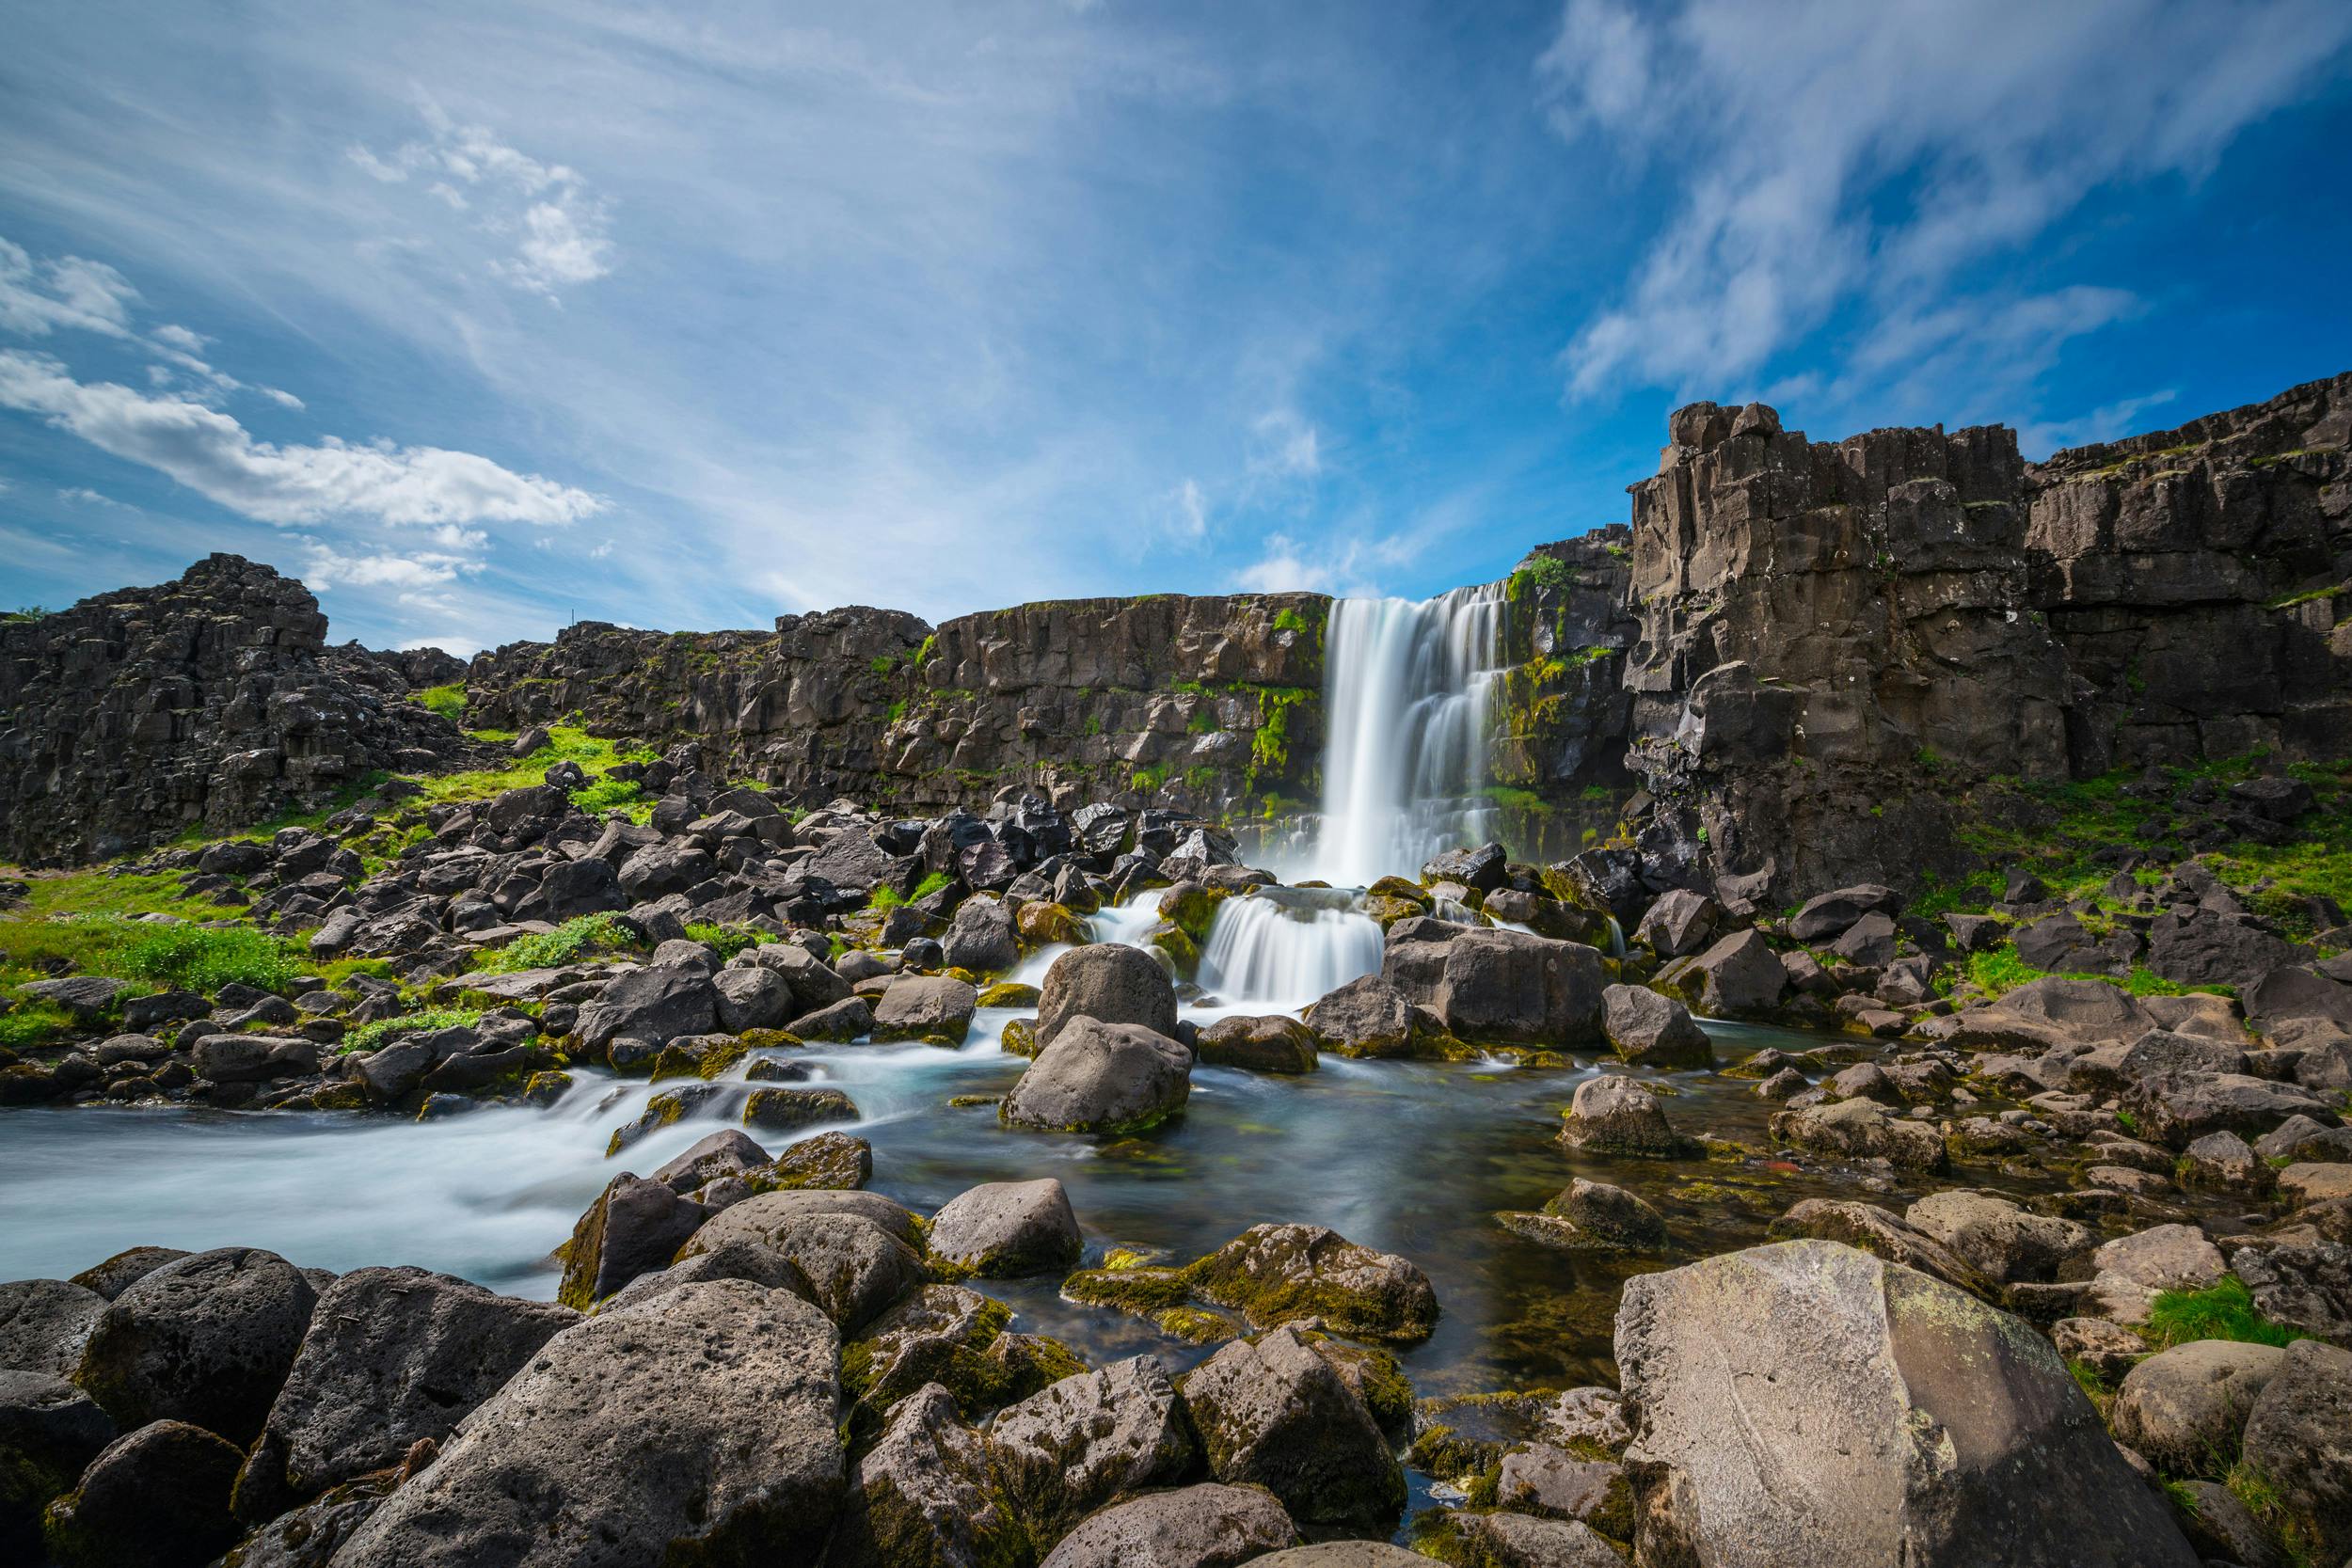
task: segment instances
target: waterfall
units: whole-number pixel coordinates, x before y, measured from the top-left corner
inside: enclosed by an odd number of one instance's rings
[[[1200,966],[1200,987],[1225,1004],[1262,1004],[1291,1009],[1315,1001],[1343,984],[1380,969],[1384,938],[1378,924],[1358,908],[1358,895],[1343,889],[1303,889],[1274,886],[1224,899],[1217,907]]]
[[[1414,877],[1431,854],[1491,837],[1495,815],[1483,795],[1489,695],[1499,672],[1503,595],[1502,584],[1463,588],[1429,600],[1343,599],[1332,604],[1326,639],[1326,748],[1323,811],[1311,857],[1314,873],[1338,884],[1362,886],[1388,873]]]

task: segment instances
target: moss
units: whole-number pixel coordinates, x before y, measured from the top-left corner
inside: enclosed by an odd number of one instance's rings
[[[1041,996],[1039,988],[1024,982],[1000,981],[991,984],[979,991],[977,1005],[981,1007],[1034,1007]]]
[[[550,932],[530,934],[485,956],[476,966],[477,973],[499,974],[561,966],[610,952],[631,949],[642,945],[633,928],[616,915],[607,913],[576,917]]]
[[[1139,1266],[1077,1271],[1063,1280],[1060,1292],[1067,1298],[1087,1305],[1109,1307],[1143,1317],[1188,1305],[1192,1290],[1184,1270],[1156,1266]]]
[[[360,1025],[347,1032],[337,1050],[348,1054],[373,1052],[398,1036],[455,1027],[470,1027],[479,1022],[481,1012],[475,1007],[435,1006]]]
[[[1169,1337],[1193,1344],[1210,1344],[1234,1338],[1238,1329],[1233,1323],[1220,1314],[1191,1307],[1177,1307],[1151,1315],[1154,1325]]]
[[[1310,623],[1294,609],[1286,607],[1277,612],[1272,623],[1275,630],[1303,634],[1310,633],[1314,629]]]
[[[462,682],[428,687],[416,693],[415,702],[430,711],[453,722],[461,722],[466,703],[465,686]]]
[[[1199,973],[1200,947],[1183,928],[1171,923],[1163,922],[1146,934],[1145,946],[1159,951],[1179,978],[1189,979]]]

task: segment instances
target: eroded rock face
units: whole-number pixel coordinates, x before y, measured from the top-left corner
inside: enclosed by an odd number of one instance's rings
[[[394,1492],[336,1558],[337,1568],[421,1568],[497,1561],[518,1567],[677,1561],[814,1560],[841,1502],[846,1470],[837,1424],[839,1339],[823,1315],[797,1297],[739,1280],[689,1285],[628,1311],[597,1316],[564,1331],[483,1406],[436,1462]]]
[[[989,1432],[997,1469],[1039,1545],[1048,1546],[1082,1518],[1116,1497],[1180,1480],[1196,1451],[1191,1423],[1164,1367],[1152,1356],[1139,1356],[1061,1381],[998,1414]]]
[[[1617,1324],[1616,1351],[1636,1434],[1625,1461],[1637,1493],[1642,1560],[1720,1566],[1771,1561],[1795,1568],[1873,1562],[2191,1567],[2197,1560],[2159,1495],[2127,1467],[2049,1342],[2026,1325],[1941,1283],[1835,1243],[1804,1241],[1748,1250],[1629,1280]]]
[[[1277,1329],[1255,1342],[1230,1342],[1180,1384],[1213,1474],[1222,1482],[1263,1485],[1302,1523],[1390,1528],[1405,1503],[1404,1479],[1385,1438],[1361,1401],[1330,1366],[1289,1329]]]
[[[454,725],[410,702],[413,668],[399,657],[326,644],[326,620],[302,583],[232,555],[214,554],[170,583],[102,594],[39,619],[0,624],[0,859],[40,865],[116,856],[170,839],[192,826],[225,833],[277,812],[316,805],[372,770],[451,766],[469,752]]]

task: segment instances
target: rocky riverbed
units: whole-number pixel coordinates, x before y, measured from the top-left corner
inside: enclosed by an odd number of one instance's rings
[[[1358,889],[1284,888],[1208,821],[1105,804],[1067,811],[1015,790],[987,813],[895,819],[845,803],[793,815],[680,755],[612,768],[652,802],[642,822],[584,808],[578,765],[476,802],[375,801],[270,838],[169,851],[124,870],[237,913],[219,933],[297,942],[282,974],[166,986],[69,972],[18,989],[65,1022],[1,1069],[0,1210],[18,1282],[0,1287],[0,1523],[16,1556],[69,1562],[1375,1562],[1411,1552],[1475,1563],[2337,1562],[2352,1550],[2352,986],[2335,913],[2298,940],[2195,860],[2132,867],[2097,897],[2061,898],[2021,871],[1984,910],[1931,918],[1880,885],[1839,888],[1775,916],[1637,884],[1610,849],[1539,867],[1486,846]],[[2334,803],[2283,779],[2214,808],[2294,827]],[[2004,987],[1971,955],[1995,949],[2062,973]]]

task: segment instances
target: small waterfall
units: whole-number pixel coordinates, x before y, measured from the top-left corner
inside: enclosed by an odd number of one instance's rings
[[[1483,796],[1489,696],[1498,673],[1504,599],[1502,584],[1463,588],[1423,602],[1396,599],[1338,600],[1331,607],[1326,643],[1327,739],[1323,810],[1312,858],[1315,873],[1335,883],[1363,887],[1386,873],[1414,876],[1431,854],[1491,837],[1495,813]]]
[[[1357,895],[1345,890],[1271,887],[1226,899],[1218,905],[1200,966],[1200,985],[1225,1004],[1263,1004],[1285,1009],[1302,1006],[1356,978],[1379,971],[1384,939],[1379,925],[1357,908]]]

